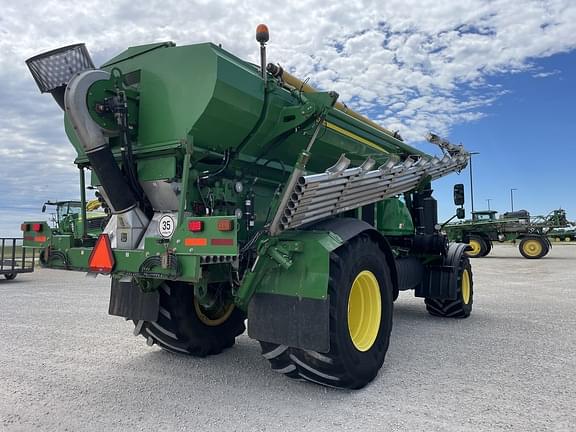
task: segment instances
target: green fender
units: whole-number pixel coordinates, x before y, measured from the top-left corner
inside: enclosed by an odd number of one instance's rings
[[[259,243],[257,260],[245,277],[236,295],[236,304],[247,311],[248,319],[248,332],[250,337],[263,341],[323,352],[328,352],[330,348],[329,335],[329,306],[328,289],[331,252],[362,232],[368,231],[384,242],[381,246],[388,257],[391,251],[384,238],[370,225],[358,219],[337,218],[322,222],[305,231],[286,231],[277,236],[264,239]],[[396,280],[395,265],[390,265],[394,280]]]

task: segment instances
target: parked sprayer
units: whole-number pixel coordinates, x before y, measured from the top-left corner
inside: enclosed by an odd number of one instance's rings
[[[470,247],[466,254],[473,258],[486,256],[492,251],[493,241],[503,242],[508,241],[515,242],[519,240],[519,250],[522,256],[528,259],[538,259],[547,255],[552,247],[549,237],[554,238],[557,234],[552,230],[569,226],[565,211],[561,209],[556,209],[546,216],[531,216],[527,210],[521,210],[513,212],[506,212],[496,219],[497,211],[491,210],[477,211],[472,213],[472,220],[467,220],[445,225],[444,230],[450,240],[468,243]]]
[[[52,94],[63,109],[65,129],[78,155],[75,161],[81,172],[88,169],[112,216],[99,238],[65,233],[37,243],[35,233],[24,232],[27,247],[43,248],[44,267],[111,274],[112,286],[109,312],[135,321],[134,333],[168,351],[199,356],[217,353],[233,345],[247,318],[249,335],[260,342],[263,354],[276,372],[334,387],[359,388],[371,381],[382,366],[390,338],[393,302],[401,290],[413,289],[433,316],[468,317],[473,305],[473,280],[465,244],[449,244],[437,221],[437,202],[432,196],[431,181],[466,167],[469,155],[465,150],[431,134],[429,140],[440,147],[441,157],[430,156],[404,143],[398,133],[390,132],[338,102],[338,93],[317,91],[265,59],[268,30],[261,24],[256,31],[261,48],[261,66],[253,65],[210,43],[178,47],[169,42],[132,47],[95,69],[84,45],[69,46],[33,57],[26,62],[41,90]],[[456,188],[455,203],[462,206],[461,188]]]

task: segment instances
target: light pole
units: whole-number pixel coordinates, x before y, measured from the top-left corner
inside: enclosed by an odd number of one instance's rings
[[[488,205],[488,209],[489,211],[491,210],[490,205],[490,201],[493,199],[486,199]]]
[[[514,191],[519,190],[516,188],[511,188],[510,191],[511,210],[512,213],[514,210],[513,192]]]
[[[473,176],[472,161],[473,157],[471,156],[481,154],[478,152],[471,152],[469,153],[470,157],[469,161],[470,171],[470,186],[471,206],[471,211],[473,214],[474,210],[474,206],[473,187]]]

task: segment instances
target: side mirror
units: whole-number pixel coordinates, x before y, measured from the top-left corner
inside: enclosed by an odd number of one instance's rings
[[[454,198],[454,203],[456,206],[460,206],[464,205],[465,199],[464,189],[464,185],[462,184],[457,184],[455,185],[454,186],[454,190],[453,194]]]
[[[41,210],[43,214],[46,210],[46,205],[45,203],[42,207],[42,210]]]
[[[464,219],[465,217],[465,209],[461,207],[456,209],[456,215],[458,219]]]

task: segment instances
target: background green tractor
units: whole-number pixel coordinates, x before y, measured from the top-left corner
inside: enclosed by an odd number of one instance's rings
[[[487,256],[492,250],[493,241],[503,242],[508,241],[520,241],[519,248],[521,255],[528,259],[537,259],[547,255],[551,247],[548,235],[553,229],[569,225],[564,210],[558,209],[545,216],[531,216],[525,209],[514,212],[507,212],[497,218],[497,211],[492,210],[472,212],[472,220],[468,220],[451,224],[445,225],[444,228],[450,240],[466,242],[471,246],[466,255],[474,258]]]
[[[97,237],[103,230],[109,218],[107,214],[102,208],[99,200],[95,199],[86,203],[85,221],[83,220],[82,211],[83,206],[81,201],[70,200],[66,201],[48,201],[43,204],[42,212],[46,212],[49,207],[54,209],[51,213],[51,227],[55,234],[72,234],[76,237],[81,237],[83,232],[83,224],[85,227],[87,236]]]

